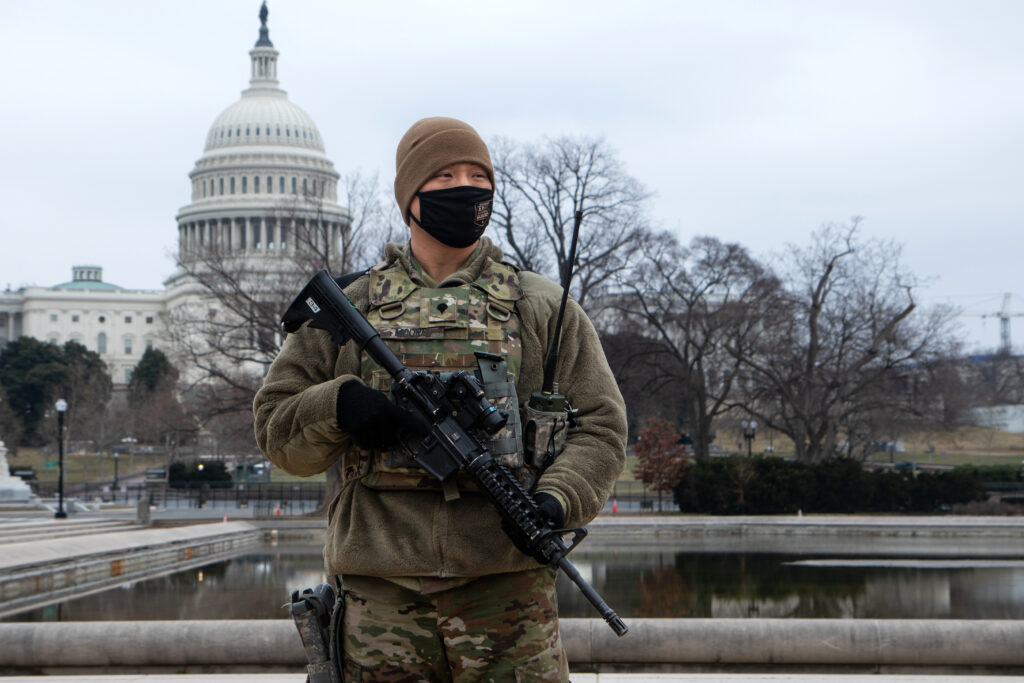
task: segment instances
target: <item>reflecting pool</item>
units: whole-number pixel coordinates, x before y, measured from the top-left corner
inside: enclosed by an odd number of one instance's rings
[[[575,565],[621,617],[732,618],[815,618],[1024,619],[1024,550],[1002,539],[988,552],[983,544],[954,541],[934,542],[831,540],[816,542],[785,540],[734,539],[711,541],[700,539],[634,543],[585,543],[571,555]],[[175,574],[142,581],[8,617],[8,621],[230,619],[268,619],[288,617],[283,606],[290,592],[324,581],[320,548],[303,545],[270,547]],[[598,617],[573,584],[560,575],[558,586],[562,617]]]

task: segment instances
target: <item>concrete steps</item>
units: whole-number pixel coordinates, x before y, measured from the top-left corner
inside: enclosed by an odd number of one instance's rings
[[[132,522],[116,520],[90,519],[74,520],[57,520],[51,518],[17,522],[7,522],[0,525],[0,544],[16,543],[90,534],[98,534],[119,531],[126,531],[145,528]]]

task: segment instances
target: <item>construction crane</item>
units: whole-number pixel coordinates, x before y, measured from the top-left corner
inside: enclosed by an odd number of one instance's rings
[[[981,314],[981,318],[999,317],[1000,323],[1000,353],[1009,354],[1011,350],[1010,317],[1024,317],[1024,313],[1010,313],[1011,301],[1011,293],[1005,293],[1003,299],[1003,304],[1000,311],[993,313]]]

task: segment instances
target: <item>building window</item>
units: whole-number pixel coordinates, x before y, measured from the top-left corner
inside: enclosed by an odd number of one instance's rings
[[[283,176],[279,177],[279,193],[284,195],[285,191],[285,180]]]
[[[132,355],[132,338],[124,338],[124,351],[125,355]]]
[[[254,180],[254,194],[259,194],[260,190],[260,177],[255,175]]]
[[[219,181],[219,193],[220,195],[224,195],[224,178],[220,178]]]
[[[125,382],[126,384],[130,384],[132,379],[133,373],[133,368],[125,368],[124,372]]]
[[[79,322],[79,315],[77,314],[73,314],[72,317],[72,322],[76,323]]]
[[[49,338],[49,340],[48,340],[50,344],[57,345],[58,343],[58,338],[55,336]]]
[[[97,337],[97,353],[101,354],[105,354],[107,351],[107,339],[106,334],[101,332]]]
[[[247,178],[246,176],[242,176],[241,181],[241,192],[243,193],[247,193]]]
[[[52,313],[48,316],[51,322],[56,322],[58,318],[58,314]]]
[[[297,181],[296,177],[294,177],[290,180],[292,180],[291,185],[291,193],[296,195],[297,191]]]
[[[102,316],[102,315],[98,317],[98,322],[101,323],[105,323],[105,316]]]
[[[235,177],[232,176],[230,179],[230,194],[234,194],[235,192]]]
[[[124,318],[124,322],[129,324],[132,323],[132,316],[128,315],[127,314]]]
[[[147,316],[145,319],[146,324],[152,324],[154,319],[153,318],[152,316]]]
[[[272,193],[273,191],[273,185],[272,178],[271,176],[267,176],[266,181],[266,192],[268,193]]]
[[[307,193],[307,178],[303,178],[302,189],[304,195],[308,194]]]
[[[145,342],[145,346],[146,350],[152,350],[153,348],[153,340],[149,339],[148,338]]]

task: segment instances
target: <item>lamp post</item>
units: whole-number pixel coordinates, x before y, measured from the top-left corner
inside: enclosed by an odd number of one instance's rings
[[[58,509],[55,514],[55,518],[60,519],[66,518],[67,514],[64,509],[63,497],[64,475],[64,414],[68,407],[67,401],[62,398],[56,401],[55,406],[58,416],[58,439],[59,461],[59,473],[58,486],[59,500]]]
[[[114,470],[113,487],[116,491],[118,484],[118,470],[119,454],[116,450],[113,454],[114,464]]]
[[[741,424],[743,431],[743,436],[747,443],[748,457],[752,457],[752,442],[756,434],[757,422],[755,421],[748,421],[744,420]]]

